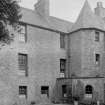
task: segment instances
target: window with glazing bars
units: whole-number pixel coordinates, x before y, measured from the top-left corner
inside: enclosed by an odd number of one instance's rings
[[[41,86],[41,94],[46,94],[49,98],[49,86]]]
[[[24,24],[20,24],[18,30],[19,37],[19,41],[24,42],[26,42],[26,38],[27,40],[26,35],[27,37],[26,32],[27,32],[26,29],[26,25]]]
[[[19,86],[19,95],[21,96],[25,96],[27,99],[27,86]]]
[[[27,54],[25,54],[19,53],[18,56],[19,68],[19,70],[25,71],[24,72],[27,77],[28,73],[27,68],[28,61]]]
[[[64,34],[60,34],[60,48],[65,48],[65,35]]]
[[[66,69],[66,59],[60,59],[60,71],[61,73],[65,73]]]

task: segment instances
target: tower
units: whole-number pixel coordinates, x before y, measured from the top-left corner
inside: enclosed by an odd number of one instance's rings
[[[104,43],[103,38],[104,40],[104,35],[103,30],[104,32],[103,21],[99,17],[94,14],[89,5],[88,1],[86,1],[84,5],[76,22],[73,26],[71,30],[70,37],[69,35],[70,41],[70,46],[71,62],[71,75],[73,71],[73,74],[80,76],[93,76],[98,75],[94,73],[97,72],[97,74],[99,70],[101,65],[101,58],[102,54],[100,55],[94,55],[96,54],[103,53],[104,49],[103,48]],[[99,67],[96,63],[98,62],[97,59],[100,59],[100,64]],[[96,58],[96,56],[99,56],[99,58]]]
[[[103,93],[102,88],[104,88],[103,85],[103,81],[102,76],[105,75],[105,74],[102,69],[103,65],[104,49],[104,29],[103,20],[94,14],[90,7],[90,6],[87,0],[86,0],[82,9],[79,15],[77,20],[73,26],[70,33],[69,32],[69,37],[70,43],[69,41],[70,57],[70,70],[69,74],[71,79],[72,77],[73,96],[76,97],[78,96],[80,99],[85,100],[87,99],[90,100],[94,101],[96,99],[103,100]]]

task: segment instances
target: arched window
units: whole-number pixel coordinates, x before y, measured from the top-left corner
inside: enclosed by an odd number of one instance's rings
[[[91,85],[87,85],[85,88],[85,93],[88,94],[92,94],[93,92],[93,87]]]

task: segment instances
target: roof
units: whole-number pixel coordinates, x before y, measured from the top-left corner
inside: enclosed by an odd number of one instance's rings
[[[43,17],[39,14],[38,14],[36,10],[33,10],[21,7],[22,19],[19,21],[23,21],[22,22],[34,25],[37,25],[43,27],[52,29],[67,33],[68,32],[70,32],[67,30],[70,30],[73,24],[73,23],[63,20],[59,19],[55,17],[49,16],[45,18],[46,17]]]
[[[86,0],[82,9],[78,17],[76,22],[75,23],[72,27],[71,32],[78,30],[82,28],[96,28],[101,30],[105,30],[103,26],[105,26],[102,24],[104,24],[103,20],[99,17],[95,15],[91,9],[91,8],[87,0]]]
[[[52,23],[53,27],[54,27],[58,30],[60,31],[69,32],[69,31],[71,28],[73,24],[74,23],[64,20],[51,16],[50,17],[50,22]]]

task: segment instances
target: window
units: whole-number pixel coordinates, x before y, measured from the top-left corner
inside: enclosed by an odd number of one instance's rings
[[[19,68],[20,72],[24,73],[25,76],[28,76],[27,63],[28,58],[27,60],[27,54],[23,54],[19,53],[18,56]]]
[[[65,73],[66,67],[66,59],[60,59],[60,71],[61,73]]]
[[[64,34],[60,34],[60,48],[65,48],[65,35]]]
[[[100,39],[100,33],[97,31],[95,31],[95,41],[99,41]]]
[[[24,42],[26,42],[26,25],[20,24],[22,25],[19,25],[18,31],[19,37],[19,41]]]
[[[100,63],[100,54],[96,54],[95,57],[95,61],[96,65],[99,65]]]
[[[62,85],[62,95],[63,97],[67,97],[67,85]]]
[[[86,94],[92,94],[93,93],[93,89],[91,85],[87,85],[85,89]]]
[[[43,94],[47,95],[48,98],[49,96],[49,86],[41,86],[41,94]]]
[[[27,98],[27,86],[19,86],[19,96],[21,96]]]
[[[93,91],[93,87],[91,85],[87,85],[85,88],[85,97],[88,98],[92,98]]]

